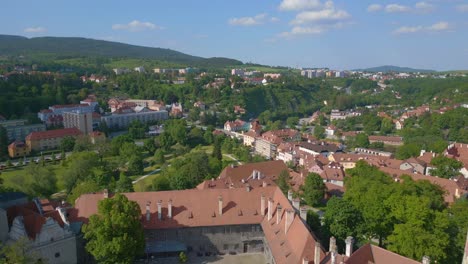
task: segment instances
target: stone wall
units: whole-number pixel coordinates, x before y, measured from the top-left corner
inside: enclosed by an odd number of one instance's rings
[[[63,239],[48,243],[36,246],[32,249],[33,253],[32,255],[37,256],[44,261],[49,264],[73,264],[77,263],[77,249],[76,240],[75,236],[70,236]]]

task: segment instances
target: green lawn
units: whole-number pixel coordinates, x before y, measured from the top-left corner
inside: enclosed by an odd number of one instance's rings
[[[0,176],[4,181],[5,188],[6,187],[7,187],[21,190],[22,186],[22,182],[16,182],[18,181],[14,179],[18,176],[26,173],[25,170],[26,166],[22,166],[24,167],[16,167],[5,170],[2,170]],[[60,188],[60,180],[66,169],[66,167],[61,166],[59,161],[57,164],[49,164],[51,163],[46,164],[46,166],[51,168],[54,173],[56,174],[58,182],[57,183]]]

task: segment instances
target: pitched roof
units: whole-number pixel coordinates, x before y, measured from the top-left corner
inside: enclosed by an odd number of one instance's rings
[[[416,264],[420,263],[420,262],[404,257],[395,253],[371,244],[366,244],[354,252],[349,258],[346,262],[346,264],[366,264],[370,263],[379,264],[396,264],[394,263],[403,264]]]
[[[282,171],[288,169],[286,165],[283,161],[279,160],[275,160],[273,161],[269,161],[254,163],[249,163],[237,166],[228,166],[220,173],[219,178],[221,179],[225,179],[229,178],[231,182],[240,182],[244,179],[245,180],[252,176],[254,170],[261,172],[261,179],[268,178],[272,180],[276,180],[276,179]]]
[[[243,188],[225,189],[190,190],[172,191],[124,193],[129,199],[138,203],[141,209],[141,221],[145,229],[159,229],[189,227],[234,225],[247,224],[261,224],[268,244],[277,263],[302,263],[303,258],[313,259],[316,239],[309,231],[298,215],[294,214],[289,228],[286,233],[285,215],[287,210],[293,210],[292,206],[278,187],[272,186],[254,189],[247,191]],[[97,213],[98,201],[105,199],[102,193],[81,195],[75,202],[75,209],[70,212],[70,220],[75,221],[82,221],[86,222],[91,215]],[[266,199],[272,199],[274,206],[272,212],[274,216],[270,222],[266,216],[262,216],[261,207],[261,200],[262,194]],[[281,223],[276,225],[276,207],[279,203],[284,210]],[[162,220],[158,219],[157,205],[158,201],[162,201]],[[173,219],[168,219],[168,200],[172,200],[172,206]],[[218,214],[218,197],[222,197],[223,204],[222,215]],[[146,221],[146,206],[150,201],[150,221]],[[326,255],[322,249],[321,256]],[[268,208],[266,201],[266,209]]]
[[[37,206],[34,202],[30,202],[26,204],[14,206],[7,209],[8,220],[10,227],[14,219],[18,216],[22,216],[25,229],[27,234],[31,239],[35,239],[36,235],[40,233],[42,227],[46,222],[49,217],[53,219],[62,227],[65,225],[58,211],[54,210],[59,204],[47,199],[39,200],[43,212],[41,216]]]
[[[55,138],[70,136],[78,136],[82,134],[82,133],[78,128],[74,127],[72,128],[67,128],[54,130],[42,131],[31,132],[26,138],[26,140],[39,140]]]
[[[403,138],[398,136],[378,136],[372,135],[370,136],[369,137],[369,141],[380,141],[397,142],[402,142]]]

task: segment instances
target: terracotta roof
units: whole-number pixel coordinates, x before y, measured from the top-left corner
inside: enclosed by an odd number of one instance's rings
[[[403,138],[398,136],[376,136],[372,135],[370,136],[369,137],[369,141],[379,141],[396,142],[402,142]]]
[[[420,262],[404,257],[395,253],[371,244],[366,244],[354,252],[349,258],[346,262],[346,264],[366,264],[370,263],[379,264],[420,264]]]
[[[54,219],[62,228],[64,225],[63,221],[59,213],[55,209],[59,204],[45,199],[39,201],[43,211],[43,215],[40,214],[38,209],[34,202],[30,202],[24,205],[14,206],[7,209],[8,220],[10,227],[14,219],[18,216],[23,216],[24,226],[28,235],[31,239],[35,239],[36,235],[40,233],[42,226],[46,221],[50,217]]]
[[[25,147],[26,146],[24,142],[20,141],[16,141],[12,142],[12,143],[8,145],[8,148]]]
[[[276,180],[276,179],[283,170],[288,170],[287,166],[283,161],[279,160],[274,161],[270,161],[254,163],[249,163],[237,166],[228,166],[220,173],[219,178],[222,179],[227,179],[229,178],[231,182],[241,182],[243,179],[246,180],[251,177],[254,170],[261,172],[261,179],[268,178],[272,180]]]
[[[435,153],[430,152],[426,152],[422,155],[418,157],[417,158],[417,159],[422,161],[426,163],[427,164],[431,164],[432,159],[435,157]]]
[[[312,142],[314,143],[308,142],[302,142],[301,141],[300,146],[306,149],[312,150],[312,151],[320,153],[321,152],[336,152],[340,150],[340,149],[337,145],[328,143],[326,142]]]
[[[40,113],[50,113],[54,112],[50,109],[44,109],[40,110]]]
[[[292,206],[277,186],[253,189],[249,192],[242,188],[232,189],[221,189],[169,191],[124,193],[129,199],[138,203],[142,214],[141,221],[145,229],[158,229],[209,226],[217,226],[247,224],[261,224],[267,242],[277,263],[302,263],[303,258],[313,259],[316,240],[299,217],[293,210]],[[102,193],[81,195],[76,201],[75,208],[70,214],[70,219],[76,221],[82,221],[86,222],[91,215],[97,213],[97,203],[105,197]],[[261,198],[263,194],[266,200],[266,211],[268,207],[268,199],[272,199],[274,206],[272,211],[274,216],[270,222],[260,211]],[[276,207],[279,203],[283,209],[283,215],[280,224],[276,225]],[[292,221],[286,233],[286,211],[291,211]],[[162,220],[158,219],[157,204],[158,200],[162,202]],[[169,200],[172,200],[172,206],[173,219],[167,217]],[[218,200],[222,196],[223,206],[222,216],[218,212]],[[150,221],[146,221],[146,205],[150,201]],[[322,249],[321,254],[322,258],[326,255]]]
[[[82,134],[82,133],[78,128],[74,127],[72,128],[68,128],[53,130],[43,131],[31,132],[26,138],[26,140],[38,140],[56,138],[68,136],[77,136]]]
[[[454,143],[448,147],[444,154],[449,157],[450,157],[454,158],[463,163],[464,167],[468,169],[468,144],[456,143]]]

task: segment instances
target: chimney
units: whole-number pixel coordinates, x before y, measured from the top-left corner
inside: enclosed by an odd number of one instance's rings
[[[287,233],[289,228],[291,225],[294,219],[295,212],[293,211],[295,210],[289,209],[287,210],[286,211],[285,229],[285,233]]]
[[[299,211],[300,205],[300,199],[298,198],[294,199],[293,198],[292,204],[293,206],[296,211]]]
[[[428,256],[423,256],[422,261],[421,263],[424,264],[430,264],[431,260],[430,262],[430,257]]]
[[[307,213],[308,211],[306,207],[301,207],[299,210],[300,214],[300,218],[305,222],[307,221]]]
[[[336,264],[336,254],[338,253],[334,252],[331,252],[331,260],[330,264]]]
[[[304,257],[303,260],[302,264],[309,264],[309,261],[307,257]]]
[[[267,215],[268,213],[268,221],[270,221],[272,217],[273,203],[273,199],[271,198],[269,198],[268,203],[268,210]]]
[[[279,224],[281,221],[282,207],[279,203],[277,206],[276,219],[276,224]]]
[[[108,189],[104,189],[103,192],[104,199],[105,198],[109,198],[109,194]]]
[[[287,196],[289,201],[292,202],[293,198],[293,194],[292,190],[288,190]]]
[[[329,252],[336,253],[337,251],[336,242],[336,238],[332,236],[330,239],[329,244]]]
[[[261,197],[261,209],[260,207],[261,215],[264,216],[265,214],[266,202],[264,194],[262,194]]]
[[[321,246],[319,241],[316,241],[315,244],[314,260],[314,264],[316,263],[318,264],[320,263],[321,255],[320,257],[321,250]]]
[[[250,184],[246,184],[246,191],[249,192],[250,192],[251,188]]]
[[[219,195],[218,198],[218,214],[221,215],[223,214],[223,199],[221,195]]]
[[[460,198],[460,195],[459,190],[457,187],[455,190],[455,196],[456,198]]]
[[[162,220],[162,200],[159,200],[157,204],[158,212],[158,219],[161,220]]]
[[[345,241],[346,245],[345,255],[348,257],[350,257],[352,253],[353,249],[354,238],[352,236],[348,236]]]
[[[149,221],[150,221],[150,202],[147,202],[146,205],[146,220]]]
[[[172,200],[171,198],[168,202],[168,218],[171,219],[172,217]]]
[[[263,180],[262,187],[267,187],[267,183],[264,181]]]

